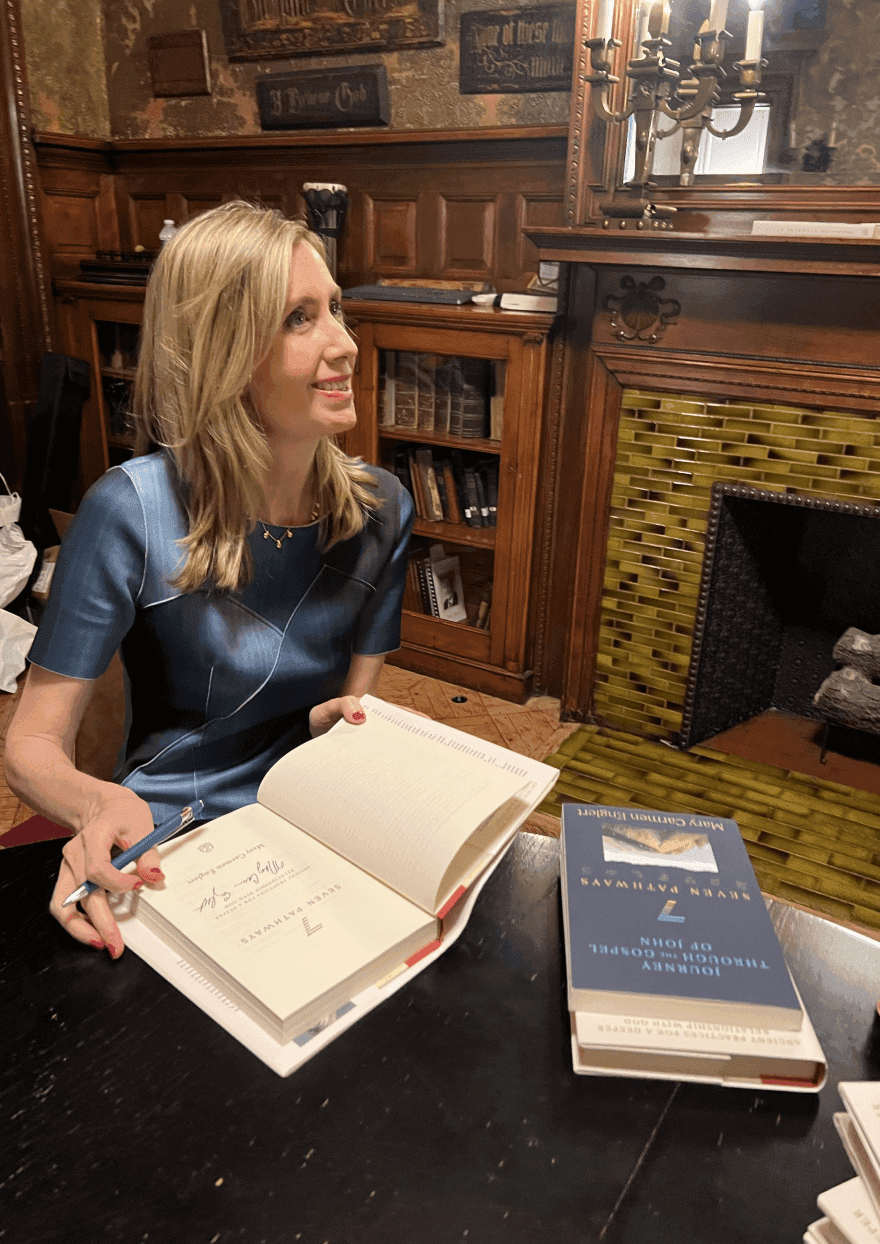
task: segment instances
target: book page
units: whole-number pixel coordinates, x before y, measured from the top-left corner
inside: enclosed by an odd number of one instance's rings
[[[556,769],[371,697],[363,696],[368,721],[359,727],[340,722],[329,734],[300,746],[272,767],[260,787],[259,800],[430,911],[436,912],[458,882],[446,875],[455,856],[486,819],[505,804],[504,823],[510,833],[559,777]],[[462,864],[470,877],[476,857]],[[498,848],[489,847],[488,859]],[[483,842],[476,856],[487,849]]]
[[[415,937],[419,948],[437,934],[436,923],[418,908],[318,842],[256,803],[210,822],[161,847],[166,886],[138,893],[138,915],[157,930],[189,940],[228,977],[253,995],[280,1023],[396,946]]]

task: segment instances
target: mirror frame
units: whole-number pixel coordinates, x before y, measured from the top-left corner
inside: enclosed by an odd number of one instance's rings
[[[741,181],[684,187],[658,184],[651,194],[652,202],[676,209],[675,230],[718,234],[749,234],[752,220],[761,217],[852,221],[880,219],[880,185],[765,185]],[[577,0],[574,68],[569,135],[565,222],[566,226],[594,225],[606,217],[600,205],[620,196],[618,178],[624,155],[625,126],[606,125],[593,114],[590,103],[590,86],[584,78],[591,73],[589,49],[584,44],[591,37],[596,5],[595,0]],[[638,0],[616,0],[613,37],[622,41],[624,48],[632,46]]]

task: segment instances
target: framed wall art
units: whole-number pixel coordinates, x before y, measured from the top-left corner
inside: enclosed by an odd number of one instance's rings
[[[461,15],[460,56],[460,94],[521,93],[571,90],[572,81],[576,6],[572,2],[537,7],[471,12]]]
[[[444,0],[220,0],[227,51],[230,60],[249,60],[282,57],[352,53],[441,45],[444,38]]]

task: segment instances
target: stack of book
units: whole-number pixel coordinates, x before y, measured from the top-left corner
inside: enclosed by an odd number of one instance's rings
[[[415,612],[421,612],[447,621],[462,622],[468,620],[458,556],[447,556],[442,545],[435,545],[430,552],[423,551],[412,554],[410,558],[403,606]]]
[[[790,975],[736,823],[726,818],[569,803],[563,805],[561,872],[573,1067],[576,1073],[695,1081],[737,1087],[817,1092],[826,1077],[826,1061]]]
[[[402,351],[381,351],[380,356],[378,419],[380,428],[409,429],[464,439],[501,439],[503,427],[503,399],[506,363],[466,357],[454,357]]]
[[[803,1238],[806,1244],[875,1244],[880,1235],[880,1081],[840,1082],[837,1087],[847,1110],[834,1114],[834,1123],[857,1176],[824,1192],[817,1198],[818,1207],[824,1216],[808,1226]]]
[[[479,527],[495,527],[497,520],[497,508],[499,469],[498,458],[466,458],[458,449],[443,453],[428,446],[410,445],[396,450],[389,465],[413,497],[416,512],[420,519]]]

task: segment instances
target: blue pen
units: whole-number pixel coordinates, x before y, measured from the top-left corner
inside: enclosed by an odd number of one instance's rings
[[[133,846],[123,851],[112,860],[113,867],[120,870],[153,847],[158,845],[177,832],[193,822],[203,810],[203,801],[195,801],[193,805],[172,816],[158,826],[149,834]],[[74,904],[85,898],[99,888],[98,884],[87,880],[63,901],[62,907]]]

